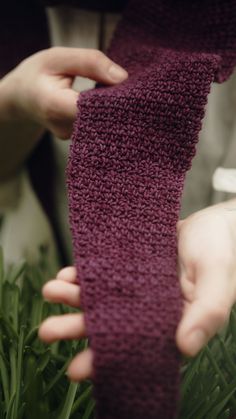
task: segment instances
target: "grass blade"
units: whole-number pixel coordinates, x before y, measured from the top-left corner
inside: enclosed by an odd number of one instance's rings
[[[88,404],[84,414],[82,418],[83,419],[90,419],[90,417],[94,410],[95,406],[95,402],[92,398]]]
[[[73,404],[75,397],[79,384],[75,383],[70,383],[65,402],[63,405],[63,407],[57,419],[69,419],[71,414]]]

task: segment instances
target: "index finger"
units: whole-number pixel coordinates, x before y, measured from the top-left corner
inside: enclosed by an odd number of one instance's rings
[[[47,69],[53,74],[67,74],[73,76],[79,76],[89,78],[93,80],[107,84],[113,84],[118,83],[124,80],[128,77],[127,71],[110,59],[103,53],[100,50],[81,48],[53,47],[48,50]]]

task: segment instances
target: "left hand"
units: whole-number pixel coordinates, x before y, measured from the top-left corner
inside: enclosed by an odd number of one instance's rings
[[[176,334],[176,343],[182,353],[193,357],[225,323],[229,316],[232,306],[236,300],[236,199],[228,202],[210,207],[198,212],[179,222],[177,226],[178,236],[178,255],[180,284],[184,301],[184,308],[181,321],[178,326]],[[48,318],[42,324],[39,331],[40,338],[47,342],[63,339],[79,339],[86,336],[84,314],[78,313]],[[76,281],[76,272],[74,267],[68,267],[59,272],[56,279],[49,281],[43,288],[43,296],[48,300],[58,303],[64,303],[74,307],[79,307],[80,301],[80,288]],[[93,355],[91,349],[87,349],[72,360],[68,370],[68,375],[71,380],[78,381],[91,377],[93,373]]]

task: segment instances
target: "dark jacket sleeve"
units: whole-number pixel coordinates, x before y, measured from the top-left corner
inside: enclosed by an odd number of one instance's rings
[[[0,78],[2,77],[12,69],[25,58],[42,49],[48,48],[50,44],[47,20],[45,10],[40,0],[4,0],[4,4],[0,6]]]

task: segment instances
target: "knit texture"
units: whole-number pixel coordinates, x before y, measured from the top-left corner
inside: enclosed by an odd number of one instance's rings
[[[90,344],[94,354],[94,393],[97,403],[97,419],[166,419],[176,417],[178,411],[180,355],[175,346],[175,331],[181,315],[182,304],[177,271],[177,251],[176,228],[180,206],[180,199],[186,172],[190,167],[204,114],[204,110],[212,81],[222,82],[230,75],[236,62],[236,2],[232,0],[133,0],[128,7],[114,37],[109,53],[111,57],[127,69],[129,73],[129,79],[116,87],[103,87],[80,94],[78,102],[78,113],[74,128],[68,168],[68,191],[75,262],[82,291],[82,302]]]

